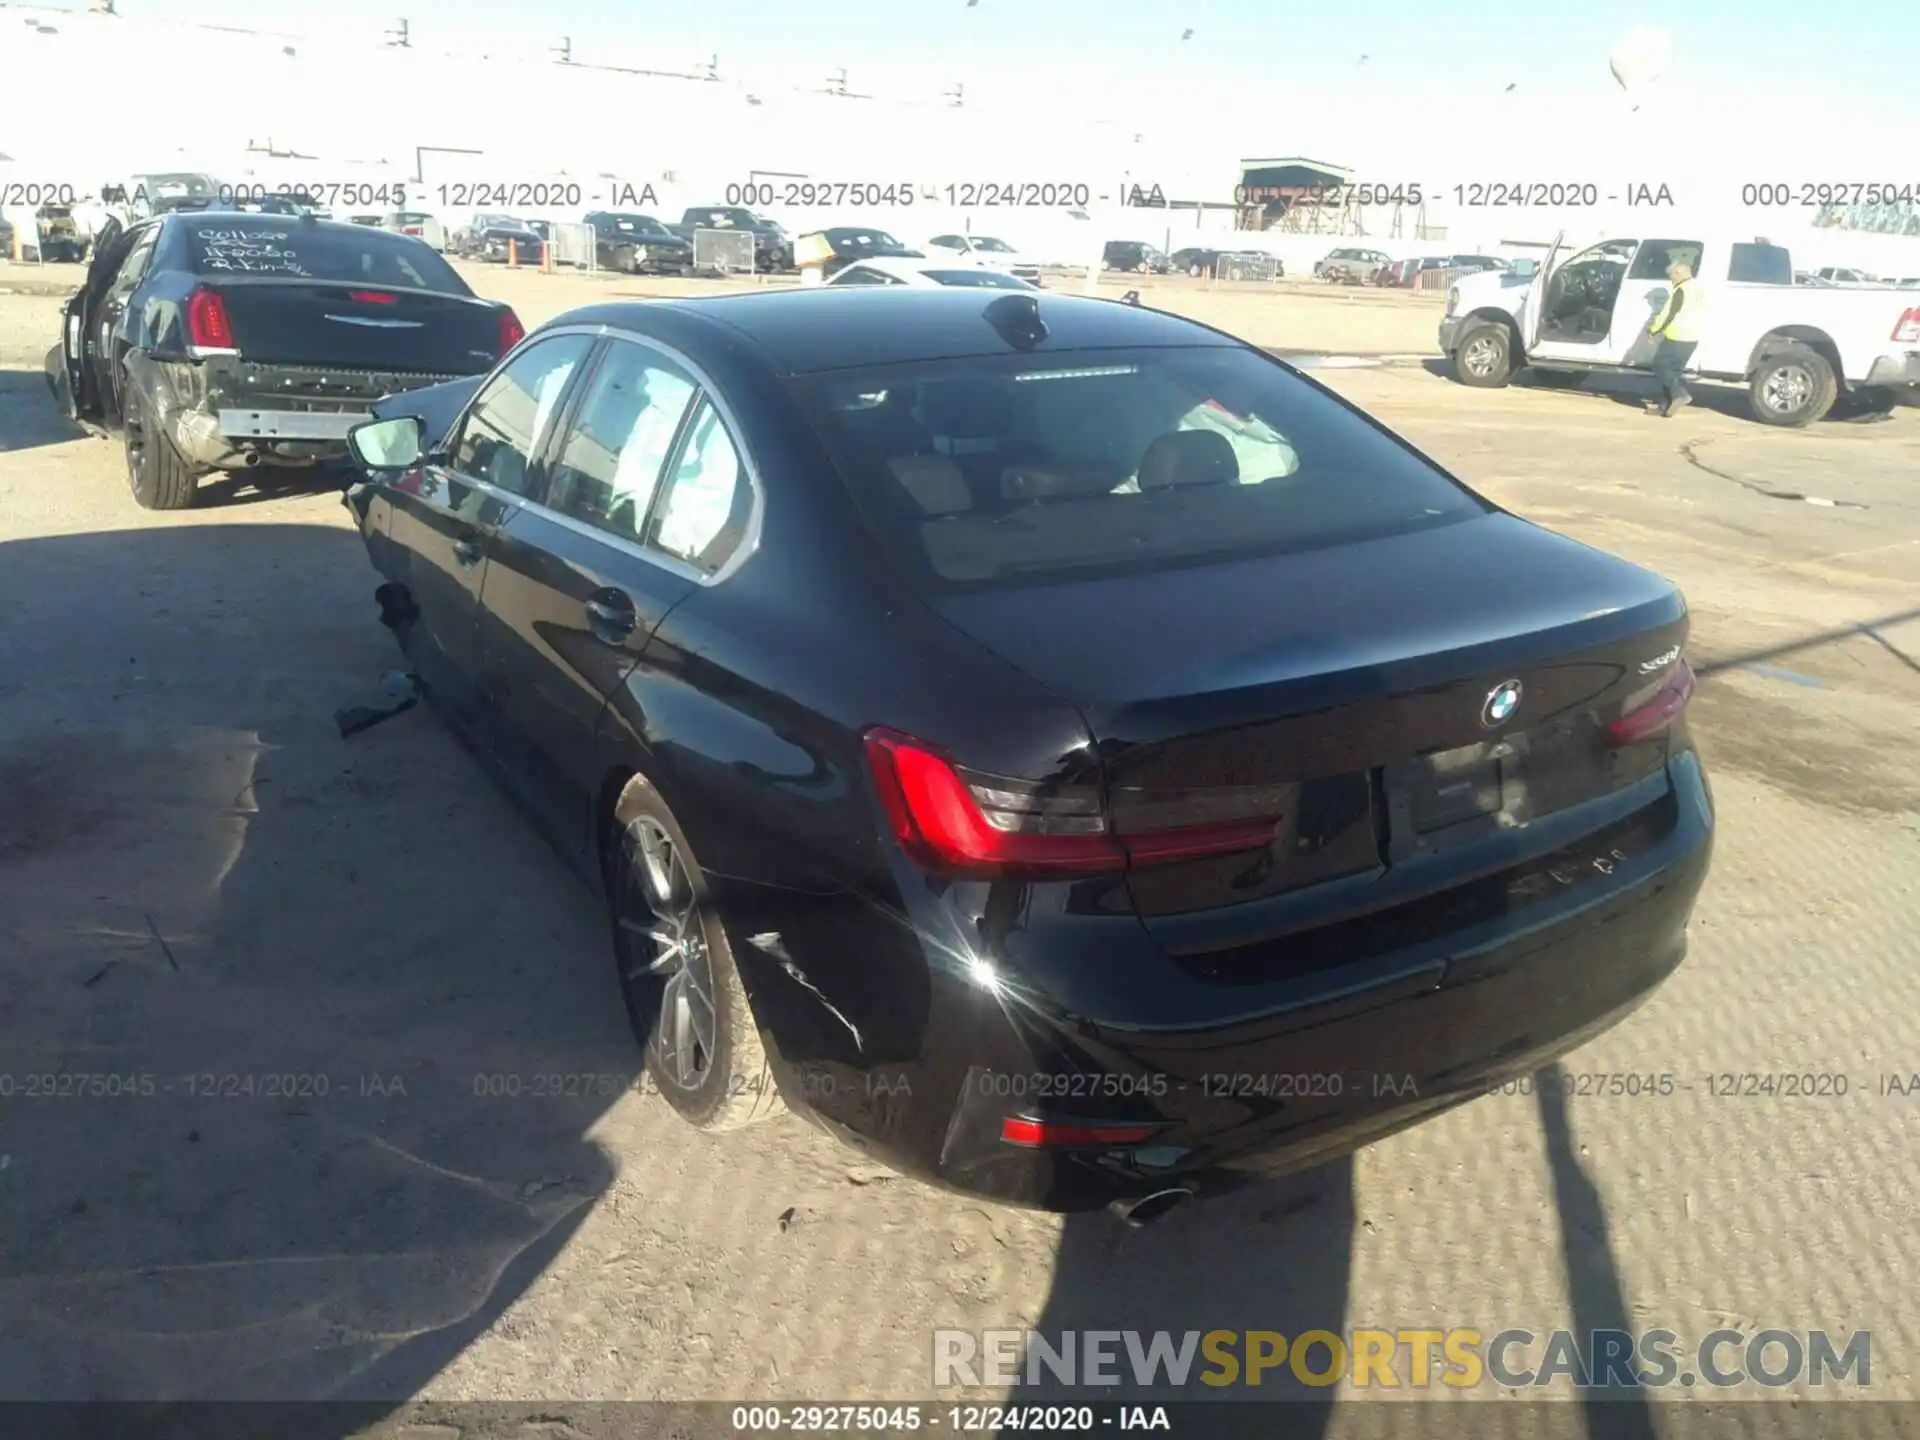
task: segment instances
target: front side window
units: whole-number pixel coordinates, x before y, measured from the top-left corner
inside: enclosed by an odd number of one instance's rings
[[[1483,503],[1403,445],[1266,357],[1238,346],[1018,356],[871,369],[800,378],[791,383],[837,464],[859,511],[909,579],[930,590],[986,589],[1106,574],[1128,574],[1332,545],[1451,523],[1484,513]]]
[[[545,500],[548,507],[625,539],[639,540],[662,470],[695,387],[691,378],[665,357],[638,344],[616,340],[593,375],[554,465]]]
[[[687,424],[686,440],[665,487],[652,528],[651,542],[658,548],[708,574],[716,572],[745,542],[753,492],[737,449],[711,400],[703,399]]]
[[[532,475],[532,462],[574,370],[592,348],[589,336],[569,335],[549,338],[526,347],[481,390],[466,418],[453,454],[452,469],[514,495],[527,495]]]

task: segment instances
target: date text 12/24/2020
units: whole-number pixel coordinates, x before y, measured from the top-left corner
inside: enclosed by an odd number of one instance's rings
[[[1677,203],[1671,186],[1665,182],[1634,180],[1603,183],[1595,181],[1514,179],[1464,182],[1448,185],[1430,185],[1420,182],[1369,182],[1300,186],[1238,186],[1235,190],[1235,203],[1253,205],[1283,201],[1290,205],[1326,208],[1425,205],[1429,200],[1466,209],[1581,209],[1609,205],[1671,207]]]

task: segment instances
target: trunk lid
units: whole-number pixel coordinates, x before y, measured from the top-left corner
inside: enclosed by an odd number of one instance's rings
[[[1442,527],[1274,558],[1168,569],[1151,575],[944,596],[930,601],[948,620],[1081,708],[1099,747],[1115,829],[1210,823],[1252,813],[1278,817],[1277,841],[1268,848],[1132,870],[1133,901],[1150,928],[1186,916],[1479,846],[1510,857],[1527,822],[1622,788],[1664,764],[1665,744],[1608,745],[1602,728],[1676,661],[1687,630],[1684,601],[1662,577],[1498,512]]]
[[[489,301],[438,292],[351,283],[285,279],[237,280],[223,279],[210,285],[222,295],[231,321],[235,347],[247,361],[377,369],[430,374],[461,374],[489,368],[500,354],[501,310]]]

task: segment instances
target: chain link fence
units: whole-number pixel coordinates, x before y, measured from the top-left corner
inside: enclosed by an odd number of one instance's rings
[[[692,232],[693,264],[696,273],[725,277],[737,274],[752,274],[755,270],[755,236],[748,231],[714,228],[697,228]]]

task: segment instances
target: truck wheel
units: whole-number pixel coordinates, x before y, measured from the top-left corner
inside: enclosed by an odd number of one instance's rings
[[[144,401],[129,376],[124,393],[126,399],[122,428],[130,488],[139,506],[152,510],[181,510],[192,507],[197,497],[197,476],[163,431],[148,424]]]
[[[1790,342],[1764,356],[1750,381],[1750,405],[1754,418],[1765,424],[1797,428],[1812,425],[1827,415],[1836,402],[1839,387],[1832,366],[1822,354],[1802,342]]]
[[[1478,388],[1497,388],[1507,384],[1512,374],[1511,332],[1504,326],[1488,321],[1469,327],[1460,338],[1453,356],[1455,377],[1461,384]]]

